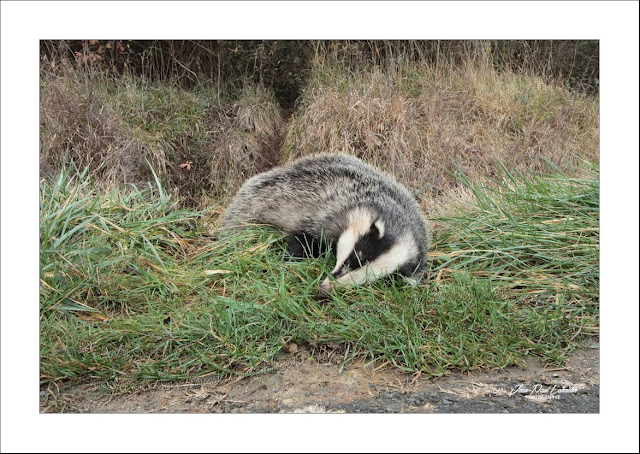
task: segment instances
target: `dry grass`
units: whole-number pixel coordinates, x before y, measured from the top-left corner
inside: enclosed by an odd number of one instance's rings
[[[270,138],[277,134],[281,125],[281,114],[280,109],[273,93],[263,87],[251,84],[245,87],[235,105],[237,111],[236,118],[238,126],[243,128],[248,131],[255,132],[259,138]]]
[[[41,68],[40,116],[41,120],[40,139],[41,143],[40,164],[42,176],[53,176],[70,161],[79,169],[89,167],[95,180],[105,187],[128,183],[145,186],[154,180],[152,168],[162,181],[189,206],[203,206],[218,202],[233,194],[245,179],[258,172],[271,167],[278,162],[282,119],[280,109],[272,92],[260,86],[249,84],[234,99],[218,103],[216,92],[206,88],[187,90],[165,82],[152,82],[144,78],[125,76],[114,78],[92,67],[74,68],[68,60],[44,61]]]
[[[78,69],[63,60],[43,60],[41,76],[41,168],[44,174],[55,174],[65,162],[72,161],[80,168],[90,165],[98,182],[146,183],[153,180],[149,163],[167,187],[179,194],[188,206],[204,207],[226,202],[246,179],[286,160],[316,152],[344,152],[358,156],[394,174],[413,191],[427,212],[443,214],[443,207],[470,196],[453,175],[456,164],[472,182],[498,177],[497,160],[516,173],[523,171],[544,174],[549,168],[545,161],[570,174],[581,160],[598,161],[599,117],[597,96],[575,93],[562,83],[550,83],[548,76],[535,74],[533,69],[517,71],[495,69],[489,47],[474,43],[456,54],[456,59],[411,56],[403,49],[374,55],[375,65],[364,56],[361,46],[320,46],[312,61],[308,79],[292,117],[287,122],[272,89],[247,82],[242,90],[225,99],[214,88],[200,87],[187,90],[167,81],[151,82],[141,77],[121,76],[115,78],[91,66]]]
[[[443,64],[436,66],[421,62],[408,63],[401,59],[385,66],[369,67],[365,62],[355,71],[353,60],[344,65],[330,54],[317,55],[312,70],[312,78],[295,113],[285,141],[285,157],[289,159],[319,151],[344,152],[356,155],[395,174],[401,181],[411,187],[425,205],[432,205],[433,196],[454,195],[460,191],[452,174],[455,160],[471,180],[496,177],[496,161],[500,160],[515,171],[530,170],[540,175],[548,170],[547,159],[563,171],[570,171],[581,159],[598,160],[598,100],[594,97],[573,93],[560,84],[550,84],[532,74],[497,71],[490,64],[489,56],[478,53],[459,65]]]
[[[212,184],[213,195],[222,198],[232,196],[242,183],[254,174],[272,167],[278,163],[281,129],[283,125],[281,112],[275,97],[271,91],[256,85],[247,85],[242,91],[239,97],[223,115],[212,116],[210,121],[221,131],[209,159],[211,172],[210,177]]]
[[[166,153],[163,148],[146,144],[130,125],[123,121],[123,117],[109,107],[109,98],[102,88],[107,80],[103,74],[92,72],[83,72],[73,69],[68,61],[44,63],[41,73],[40,98],[40,164],[42,173],[46,175],[54,174],[68,162],[72,162],[79,168],[90,167],[93,171],[97,181],[109,185],[113,183],[133,183],[150,179],[151,174],[145,160],[161,172],[165,172]]]

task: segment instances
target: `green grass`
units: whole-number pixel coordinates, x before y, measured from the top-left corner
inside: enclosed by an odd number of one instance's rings
[[[528,354],[558,364],[589,335],[598,334],[598,195],[597,168],[586,179],[559,177],[509,181],[493,188],[475,188],[478,202],[456,217],[440,220],[448,226],[435,240],[433,278],[414,288],[392,279],[339,292],[326,303],[315,300],[316,288],[333,267],[331,255],[315,260],[286,260],[283,235],[273,228],[257,227],[232,236],[218,236],[203,212],[179,210],[159,185],[104,193],[96,190],[87,175],[64,171],[57,180],[41,182],[40,360],[41,383],[98,378],[110,381],[119,378],[177,380],[209,374],[220,378],[260,373],[283,355],[282,340],[306,347],[338,348],[346,363],[358,357],[376,365],[388,364],[405,371],[441,375],[450,370],[470,370],[522,364]]]
[[[125,77],[114,82],[105,83],[102,89],[104,97],[112,104],[111,108],[116,112],[118,117],[135,129],[139,133],[145,135],[145,139],[150,143],[163,141],[167,143],[174,143],[187,136],[205,136],[201,131],[205,129],[205,121],[210,100],[216,98],[216,94],[212,90],[198,89],[188,91],[168,84],[154,83],[131,77]]]
[[[538,323],[556,320],[563,327],[561,332],[573,338],[583,334],[597,334],[599,319],[599,187],[597,166],[589,166],[586,177],[578,178],[561,173],[546,177],[514,176],[503,166],[504,178],[502,183],[487,187],[474,186],[461,175],[460,180],[475,194],[474,206],[468,208],[460,215],[442,219],[450,228],[434,242],[436,271],[439,276],[459,270],[464,270],[479,278],[490,280],[493,286],[522,301],[533,314],[532,321],[539,316]],[[561,359],[576,345],[558,335],[558,345],[566,345],[559,353],[549,353],[548,357]]]

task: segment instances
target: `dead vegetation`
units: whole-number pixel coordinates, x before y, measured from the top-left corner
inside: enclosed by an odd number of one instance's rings
[[[40,95],[40,166],[42,175],[50,175],[57,172],[68,163],[73,163],[80,169],[87,167],[91,168],[97,181],[108,185],[114,183],[132,183],[151,178],[151,174],[144,161],[149,162],[154,168],[162,173],[166,172],[166,153],[163,148],[146,141],[112,109],[110,109],[108,95],[101,90],[102,80],[99,74],[80,74],[66,61],[48,61],[42,63]]]
[[[231,196],[242,182],[253,175],[270,168],[279,162],[279,139],[283,125],[281,111],[272,92],[260,86],[248,85],[243,90],[237,101],[222,115],[217,118],[210,117],[212,124],[218,123],[219,133],[213,153],[209,160],[211,169],[210,178],[213,193],[220,197]]]
[[[75,62],[60,54],[43,56],[41,67],[41,174],[51,175],[71,161],[80,169],[89,166],[95,179],[107,186],[116,183],[146,184],[154,181],[151,170],[189,206],[209,206],[226,201],[248,177],[285,161],[315,152],[347,152],[389,171],[406,184],[430,211],[436,210],[440,196],[465,197],[465,189],[458,187],[454,174],[458,166],[472,180],[496,177],[497,159],[516,172],[544,173],[550,161],[562,171],[571,172],[581,160],[598,160],[598,97],[577,92],[561,80],[552,80],[542,67],[505,60],[518,46],[489,42],[449,43],[440,50],[440,43],[319,42],[310,58],[309,44],[301,43],[309,70],[295,80],[306,80],[293,111],[283,111],[273,89],[248,78],[242,89],[234,91],[215,80],[186,89],[174,80],[152,80],[148,75],[115,75],[98,60],[83,57],[83,52],[75,52]],[[526,55],[551,55],[549,47],[525,44]],[[93,56],[104,42],[92,41],[83,48]],[[193,48],[188,61],[198,61]],[[214,62],[211,44],[207,52]],[[245,49],[244,60],[252,55]]]
[[[341,63],[335,55],[322,54],[314,61],[311,80],[294,115],[285,143],[286,159],[321,151],[342,152],[356,155],[392,173],[413,189],[417,196],[428,201],[444,193],[454,194],[460,192],[453,174],[456,164],[472,180],[495,177],[497,159],[515,171],[532,171],[538,175],[548,170],[547,159],[563,171],[570,171],[583,159],[598,160],[598,103],[596,98],[571,92],[561,85],[547,83],[534,74],[498,71],[489,64],[488,56],[480,52],[459,65],[445,64],[435,67],[425,63],[405,62],[379,67]],[[361,66],[363,70],[353,71],[353,66]]]
[[[280,108],[272,92],[264,87],[249,83],[234,100],[218,104],[216,93],[211,89],[186,90],[169,84],[128,76],[113,78],[93,68],[75,68],[66,60],[43,61],[41,70],[40,119],[40,167],[42,176],[51,176],[70,163],[81,169],[89,167],[95,181],[105,187],[120,184],[146,185],[154,182],[153,172],[187,205],[200,206],[219,201],[232,194],[245,179],[258,172],[270,168],[278,162],[282,120]]]

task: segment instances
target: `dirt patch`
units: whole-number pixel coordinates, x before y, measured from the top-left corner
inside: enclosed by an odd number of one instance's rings
[[[134,384],[121,383],[109,391],[103,382],[74,386],[54,392],[41,390],[40,412],[107,413],[599,413],[599,347],[595,341],[578,350],[563,367],[547,368],[535,359],[528,360],[526,368],[510,367],[503,370],[478,371],[470,373],[453,373],[437,378],[429,378],[388,369],[376,371],[361,364],[349,364],[340,374],[340,366],[332,362],[320,362],[304,351],[278,363],[271,372],[226,383],[216,383],[206,379],[176,384],[155,383],[142,390]]]

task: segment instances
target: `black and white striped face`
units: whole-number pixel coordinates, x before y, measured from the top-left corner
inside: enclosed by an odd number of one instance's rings
[[[334,285],[359,285],[376,280],[396,272],[409,276],[417,266],[417,250],[415,242],[410,235],[394,236],[385,231],[385,224],[383,219],[367,209],[356,209],[349,214],[348,227],[342,234],[337,242],[336,251],[337,263],[332,272],[332,277],[325,279],[320,288],[321,292],[328,293]]]

